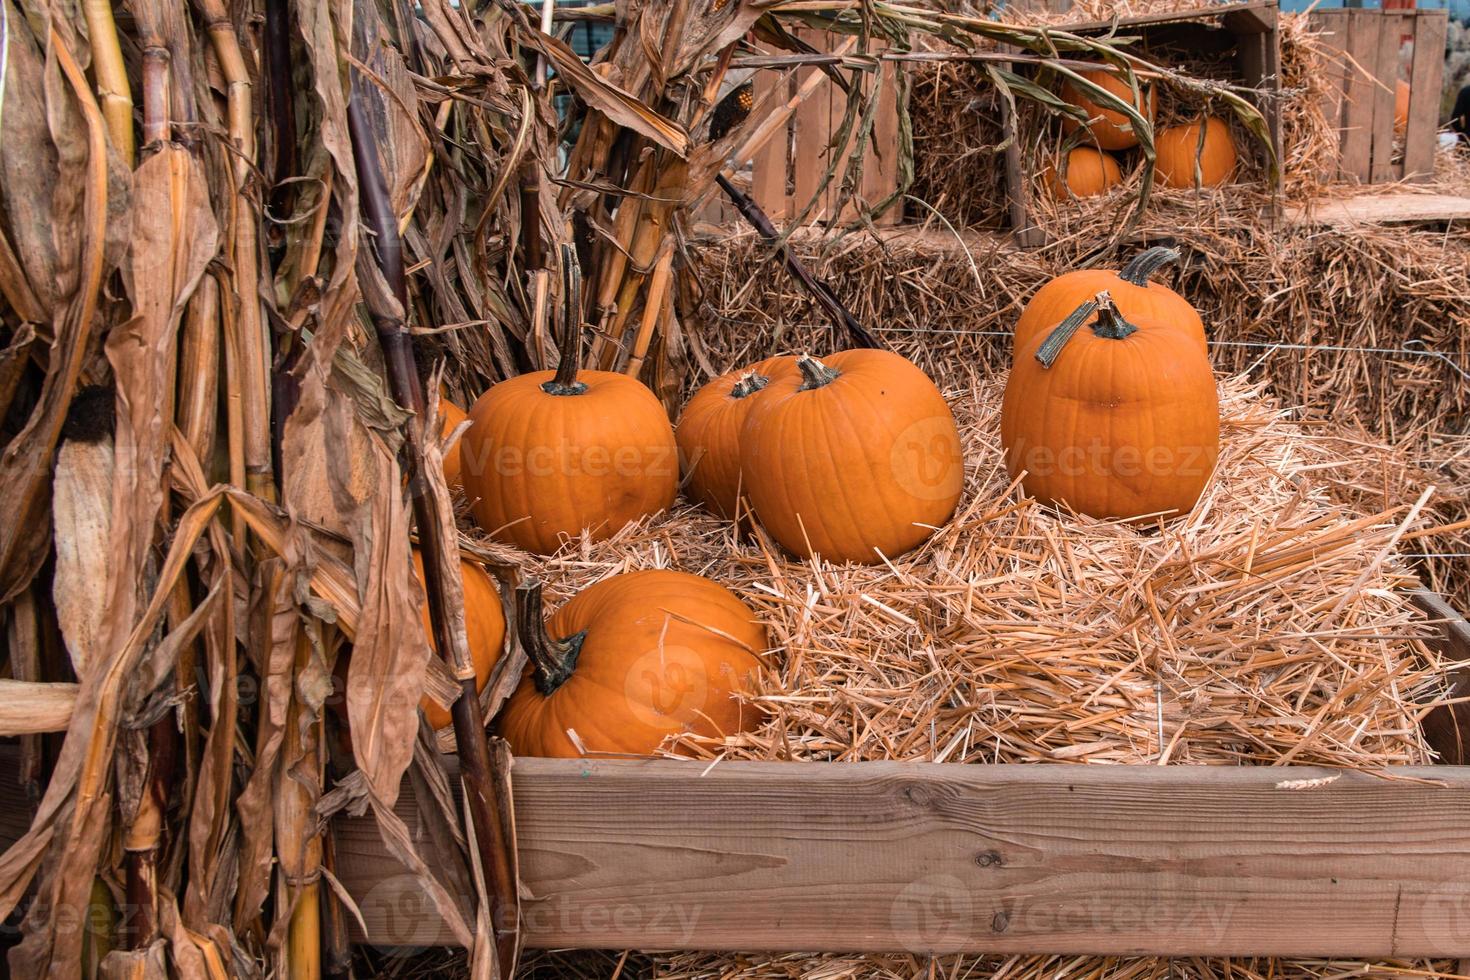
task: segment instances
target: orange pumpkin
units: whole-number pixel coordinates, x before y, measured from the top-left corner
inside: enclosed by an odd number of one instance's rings
[[[540,584],[523,585],[516,595],[520,638],[531,659],[526,675],[501,712],[497,728],[518,756],[577,757],[583,752],[650,755],[668,736],[685,732],[713,737],[751,730],[763,715],[735,695],[754,691],[768,642],[766,631],[751,610],[726,588],[702,577],[676,571],[654,570],[615,575],[583,590],[543,623]]]
[[[1018,357],[1029,344],[1051,332],[1081,304],[1093,298],[1100,292],[1107,291],[1124,317],[1135,324],[1166,325],[1180,330],[1195,340],[1203,353],[1206,349],[1206,335],[1201,317],[1188,301],[1167,286],[1149,281],[1150,277],[1165,264],[1178,260],[1180,254],[1173,249],[1156,246],[1138,254],[1121,270],[1085,269],[1068,272],[1044,284],[1026,304],[1014,329],[1014,351]]]
[[[1234,139],[1226,122],[1216,117],[1205,119],[1203,137],[1198,123],[1170,127],[1158,133],[1155,142],[1157,175],[1164,186],[1177,188],[1218,186],[1228,181],[1236,167],[1237,155]]]
[[[1402,137],[1405,134],[1408,122],[1411,96],[1411,88],[1408,82],[1401,79],[1396,82],[1395,95],[1394,124],[1395,135]]]
[[[1110,154],[1088,147],[1077,147],[1070,150],[1067,155],[1064,180],[1055,165],[1049,165],[1043,173],[1043,180],[1052,198],[1060,200],[1070,196],[1080,198],[1095,196],[1103,193],[1120,182],[1123,176],[1116,161]]]
[[[443,470],[447,486],[453,489],[462,489],[461,474],[461,458],[458,441],[445,452],[443,459]],[[439,404],[442,419],[441,438],[448,435],[468,417],[466,412],[456,404],[446,398],[441,397]]]
[[[787,355],[771,358],[711,380],[692,396],[685,407],[675,431],[681,459],[686,472],[685,494],[719,516],[734,519],[738,512],[738,497],[743,493],[739,465],[739,434],[749,410],[773,379],[796,372],[796,357]]]
[[[1101,106],[1069,78],[1062,84],[1061,95],[1064,100],[1086,112],[1090,121],[1085,124],[1069,117],[1062,118],[1064,131],[1071,132],[1085,125],[1098,147],[1104,150],[1121,150],[1137,146],[1139,141],[1129,117],[1122,112]],[[1140,82],[1140,97],[1136,97],[1128,83],[1119,75],[1105,69],[1079,71],[1082,78],[1104,89],[1138,110],[1151,124],[1155,115],[1156,99],[1151,85]]]
[[[1001,436],[1011,477],[1022,476],[1026,492],[1039,500],[1102,519],[1146,519],[1154,515],[1178,516],[1192,510],[1215,467],[1219,445],[1219,411],[1215,382],[1208,359],[1192,337],[1166,324],[1129,322],[1105,292],[1082,306],[1046,337],[1035,338],[1018,352],[1002,401]]]
[[[519,376],[491,387],[470,410],[471,426],[461,438],[461,478],[477,524],[497,539],[539,554],[551,554],[567,539],[587,531],[593,541],[606,539],[629,523],[670,507],[677,489],[677,453],[672,428],[661,404],[650,390],[632,377],[610,371],[577,371],[578,327],[565,337],[558,372],[542,371]]]
[[[463,559],[461,565],[466,633],[469,650],[475,670],[477,691],[483,690],[504,649],[506,634],[506,621],[500,594],[491,575],[479,564]],[[419,705],[429,723],[436,731],[452,724],[452,712],[439,706],[437,702],[425,695]],[[437,654],[427,601],[422,605],[421,618],[426,641]],[[345,689],[350,657],[338,657],[334,672],[340,689]],[[426,588],[421,554],[415,549],[413,556],[415,574],[422,588]],[[345,724],[346,718],[346,704],[338,700],[333,704]]]
[[[833,354],[822,361],[804,355],[796,361],[800,374],[774,380],[749,412],[740,435],[740,468],[751,504],[760,522],[786,550],[807,558],[816,553],[831,561],[878,562],[882,556],[894,557],[919,545],[952,516],[961,492],[963,465],[957,428],[947,402],[924,372],[901,356],[884,350],[854,349]]]

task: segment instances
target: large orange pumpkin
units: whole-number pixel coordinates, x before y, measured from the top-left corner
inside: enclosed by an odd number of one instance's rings
[[[1400,79],[1396,82],[1395,95],[1394,124],[1394,134],[1401,137],[1405,134],[1408,122],[1411,96],[1411,87],[1407,81]]]
[[[462,489],[461,474],[461,456],[458,442],[443,454],[443,470],[447,486],[453,489],[458,488]],[[439,404],[442,419],[441,438],[448,435],[468,417],[464,410],[448,399],[441,397]]]
[[[1228,181],[1236,167],[1237,155],[1234,139],[1226,122],[1216,117],[1209,117],[1204,122],[1203,138],[1199,122],[1167,128],[1157,134],[1155,142],[1157,175],[1163,186],[1177,188],[1218,186]]]
[[[959,438],[953,416],[942,395],[923,371],[900,355],[881,350],[859,349],[838,352],[821,361],[805,355],[798,359],[799,374],[774,380],[748,414],[740,435],[741,471],[757,519],[785,549],[807,558],[816,553],[831,561],[875,562],[904,553],[922,543],[953,514],[961,492],[963,469]]]
[[[738,498],[743,491],[739,465],[739,434],[749,410],[774,379],[797,372],[796,357],[787,355],[771,358],[711,380],[697,391],[686,405],[674,432],[686,474],[685,494],[719,516],[734,519],[738,512]]]
[[[1192,510],[1214,469],[1219,449],[1219,411],[1215,382],[1208,359],[1192,337],[1165,324],[1129,322],[1104,292],[1084,305],[1046,337],[1037,337],[1017,353],[1002,402],[1001,431],[1008,469],[1013,478],[1022,474],[1025,491],[1039,500],[1103,519],[1146,519],[1153,515],[1177,516]]]
[[[1059,200],[1071,197],[1083,198],[1102,194],[1122,180],[1122,173],[1116,161],[1110,154],[1088,147],[1075,147],[1067,153],[1064,179],[1055,164],[1049,165],[1043,173],[1043,181],[1052,197]]]
[[[674,433],[662,406],[650,390],[633,378],[609,371],[577,371],[577,340],[564,340],[560,368],[522,375],[491,387],[470,409],[471,426],[461,438],[461,478],[477,524],[497,539],[543,555],[553,553],[565,539],[588,531],[593,541],[606,539],[631,522],[670,507],[677,491],[678,467]]]
[[[1179,252],[1169,248],[1156,246],[1138,254],[1120,270],[1088,269],[1071,271],[1047,282],[1028,300],[1014,329],[1013,350],[1017,356],[1033,341],[1048,334],[1080,305],[1090,300],[1100,292],[1107,291],[1124,317],[1135,324],[1166,325],[1180,330],[1195,340],[1202,352],[1206,350],[1206,336],[1201,316],[1184,297],[1168,287],[1149,280],[1155,271],[1179,258]]]
[[[1099,148],[1105,150],[1121,150],[1137,146],[1139,141],[1129,117],[1122,112],[1101,106],[1077,84],[1068,78],[1062,85],[1061,95],[1064,100],[1084,110],[1091,121],[1085,124],[1070,117],[1063,117],[1064,131],[1071,132],[1085,125]],[[1101,69],[1078,72],[1084,79],[1104,89],[1138,110],[1151,124],[1155,113],[1156,99],[1151,85],[1139,82],[1141,98],[1135,97],[1129,85],[1120,75]]]
[[[657,570],[614,575],[583,590],[543,623],[540,586],[532,582],[517,591],[517,612],[521,641],[532,660],[527,673],[499,715],[498,730],[518,756],[575,757],[585,752],[645,755],[656,751],[667,736],[685,732],[714,737],[750,730],[761,718],[761,712],[735,695],[754,692],[767,643],[766,631],[753,612],[730,591],[707,579],[682,572]]]

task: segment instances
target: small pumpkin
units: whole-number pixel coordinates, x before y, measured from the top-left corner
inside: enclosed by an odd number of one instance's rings
[[[735,695],[754,691],[768,643],[766,631],[753,612],[726,588],[699,576],[667,569],[618,574],[588,587],[543,621],[540,584],[530,582],[517,590],[517,616],[521,641],[531,660],[524,678],[499,714],[498,730],[518,756],[575,757],[587,753],[652,754],[668,736],[685,732],[712,737],[748,731],[761,720],[762,713]]]
[[[1396,85],[1395,92],[1394,129],[1395,135],[1401,137],[1405,134],[1408,124],[1411,95],[1411,86],[1406,80],[1398,79]]]
[[[774,379],[796,372],[796,357],[778,356],[723,375],[708,382],[689,399],[675,429],[675,436],[686,475],[685,494],[719,516],[734,520],[739,511],[738,498],[743,493],[739,464],[739,434],[749,410]]]
[[[1109,154],[1090,147],[1074,147],[1067,153],[1064,178],[1059,172],[1056,164],[1049,165],[1043,173],[1043,182],[1054,199],[1061,200],[1069,197],[1084,198],[1102,194],[1122,180],[1121,170],[1115,159]]]
[[[1122,150],[1137,146],[1139,141],[1129,117],[1122,112],[1101,106],[1070,78],[1062,84],[1061,95],[1064,100],[1084,110],[1091,121],[1085,124],[1067,116],[1063,120],[1064,131],[1071,132],[1085,125],[1098,147],[1103,150]],[[1121,75],[1101,69],[1079,71],[1081,77],[1113,94],[1126,104],[1131,104],[1151,124],[1155,115],[1156,99],[1151,85],[1140,81],[1138,97]]]
[[[503,651],[506,637],[506,621],[501,596],[491,575],[479,564],[461,559],[461,570],[465,623],[468,646],[475,672],[477,692],[482,691]],[[452,724],[452,713],[426,694],[419,704],[427,721],[436,731]],[[422,606],[421,617],[425,639],[438,656],[428,606],[426,601]],[[350,657],[338,657],[335,672],[338,683],[344,690]],[[422,556],[416,548],[413,553],[414,570],[421,587],[426,588]],[[338,701],[337,706],[344,723],[346,718],[345,704]]]
[[[585,530],[594,541],[606,539],[631,522],[670,507],[677,489],[677,453],[672,428],[661,403],[647,387],[630,376],[606,371],[578,371],[579,315],[568,315],[558,371],[533,372],[495,384],[476,401],[469,414],[471,425],[461,438],[461,478],[477,524],[496,539],[538,554],[549,554]],[[579,301],[568,301],[569,312],[577,309]]]
[[[461,456],[458,441],[443,454],[443,472],[447,486],[453,489],[462,489],[461,472]],[[440,413],[443,420],[440,432],[441,438],[445,437],[469,417],[467,413],[455,403],[446,398],[441,397],[439,403]]]
[[[958,432],[949,405],[925,373],[902,356],[884,350],[856,349],[839,352],[821,360],[803,355],[797,359],[798,374],[776,379],[749,412],[740,435],[740,469],[757,519],[786,550],[806,558],[816,553],[831,561],[876,562],[902,554],[921,544],[953,514],[961,493],[963,466]]]
[[[1184,297],[1168,287],[1151,281],[1151,276],[1164,266],[1179,259],[1179,252],[1170,248],[1155,246],[1138,254],[1120,270],[1088,269],[1071,271],[1047,282],[1028,301],[1015,325],[1013,349],[1017,357],[1034,341],[1048,334],[1067,318],[1079,305],[1090,300],[1100,292],[1107,291],[1123,316],[1133,323],[1174,327],[1194,339],[1203,353],[1206,349],[1205,328],[1198,312]]]
[[[1017,354],[1002,401],[1001,436],[1011,477],[1021,476],[1026,493],[1045,503],[1064,506],[1099,519],[1147,519],[1158,515],[1177,516],[1192,511],[1213,472],[1219,451],[1219,409],[1215,383],[1209,360],[1192,337],[1163,323],[1129,322],[1105,291],[1083,305],[1047,336],[1035,338]]]
[[[1171,127],[1158,132],[1155,140],[1157,176],[1164,186],[1178,188],[1219,186],[1229,180],[1236,168],[1237,154],[1234,139],[1226,122],[1217,116],[1204,119],[1202,136],[1199,122]]]

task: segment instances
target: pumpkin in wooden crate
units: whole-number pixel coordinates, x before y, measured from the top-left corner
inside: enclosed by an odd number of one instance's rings
[[[1155,141],[1157,175],[1163,186],[1177,188],[1218,186],[1228,181],[1236,168],[1237,153],[1233,136],[1227,123],[1218,117],[1209,117],[1202,123],[1193,123],[1169,127],[1157,133]]]
[[[1082,305],[1047,336],[1036,338],[1018,351],[1002,401],[1001,432],[1009,474],[1022,477],[1026,492],[1039,500],[1102,519],[1140,519],[1187,514],[1196,504],[1214,469],[1219,450],[1219,406],[1210,360],[1193,337],[1164,323],[1130,322],[1106,292]]]
[[[1173,327],[1191,337],[1204,352],[1206,348],[1205,329],[1199,313],[1183,296],[1166,286],[1150,281],[1153,274],[1166,265],[1179,260],[1180,254],[1172,248],[1156,246],[1138,254],[1120,270],[1102,269],[1073,270],[1045,283],[1026,304],[1015,326],[1013,349],[1017,358],[1030,343],[1051,332],[1081,304],[1106,290],[1123,316],[1133,323]]]
[[[665,569],[618,574],[586,588],[544,620],[539,583],[528,583],[517,590],[516,609],[519,635],[531,661],[523,680],[499,714],[498,730],[518,756],[577,757],[585,753],[650,755],[671,735],[686,733],[714,737],[751,730],[762,718],[762,712],[736,695],[754,693],[768,642],[765,629],[750,608],[726,588],[699,576]]]
[[[677,452],[671,424],[657,397],[639,381],[620,373],[577,369],[578,327],[566,331],[558,370],[533,372],[495,384],[473,404],[469,414],[471,425],[461,438],[461,479],[477,524],[497,539],[539,554],[552,554],[564,540],[587,531],[593,541],[607,539],[627,524],[670,507],[677,489]]]
[[[504,649],[506,634],[506,618],[500,593],[491,575],[478,563],[461,559],[464,616],[468,647],[475,671],[477,692],[483,690]],[[453,722],[451,713],[426,693],[419,705],[430,725],[436,730],[448,727]],[[421,609],[421,619],[426,641],[437,654],[428,605],[426,600]],[[350,656],[338,657],[335,669],[338,684],[345,688],[347,672],[350,668]],[[416,548],[412,555],[415,574],[422,588],[426,588],[422,556]],[[338,713],[345,720],[345,704],[337,702]]]
[[[797,372],[794,356],[777,356],[715,378],[700,388],[686,404],[675,431],[682,464],[686,473],[685,494],[717,515],[732,519],[738,515],[738,497],[743,494],[739,454],[739,434],[750,409],[774,379]]]
[[[461,472],[461,456],[458,441],[443,454],[443,469],[446,485],[452,489],[462,489]],[[457,427],[468,418],[467,413],[455,403],[446,398],[441,397],[439,404],[440,413],[443,421],[440,433],[441,438],[447,437]],[[461,442],[465,433],[461,433]]]
[[[1137,146],[1139,141],[1130,117],[1121,111],[1100,105],[1090,93],[1071,79],[1066,79],[1062,85],[1061,98],[1086,112],[1090,122],[1084,123],[1068,116],[1063,119],[1064,132],[1072,132],[1085,125],[1094,141],[1101,150],[1122,150]],[[1151,123],[1155,115],[1156,98],[1151,85],[1140,81],[1137,96],[1123,77],[1113,72],[1101,69],[1078,71],[1083,79],[1105,90],[1136,110]]]
[[[1394,132],[1396,136],[1403,137],[1406,131],[1408,123],[1411,97],[1411,87],[1407,81],[1399,79],[1395,85]]]
[[[1062,200],[1068,197],[1084,198],[1102,194],[1122,180],[1122,173],[1113,155],[1088,147],[1083,146],[1071,149],[1066,155],[1064,173],[1060,172],[1058,163],[1049,164],[1043,173],[1043,181],[1053,199]]]
[[[752,506],[761,525],[788,551],[806,558],[816,554],[832,561],[878,562],[916,548],[952,516],[961,492],[963,464],[958,433],[949,405],[925,373],[902,356],[885,350],[852,349],[819,360],[804,354],[796,360],[799,373],[775,380],[749,412],[740,435],[740,468]]]

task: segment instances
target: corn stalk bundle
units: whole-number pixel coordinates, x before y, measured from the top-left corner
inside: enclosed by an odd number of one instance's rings
[[[550,363],[557,331],[589,332],[595,366],[641,375],[672,400],[687,374],[682,327],[702,302],[684,254],[689,217],[821,84],[842,88],[848,105],[825,182],[857,188],[878,93],[876,38],[902,55],[914,30],[1026,48],[1033,63],[1076,77],[1075,55],[1105,59],[1131,81],[1156,69],[1105,40],[858,0],[777,5],[767,0],[622,1],[578,15],[609,18],[615,38],[588,66],[555,32],[556,18],[510,0],[458,4],[437,0],[0,0],[4,127],[0,131],[0,293],[5,299],[0,375],[0,493],[11,511],[0,527],[0,597],[12,685],[0,733],[22,736],[22,778],[37,802],[31,829],[0,857],[0,913],[24,907],[23,939],[10,955],[15,975],[185,977],[342,974],[353,902],[335,886],[332,814],[372,813],[385,843],[465,948],[475,977],[509,976],[517,960],[517,901],[507,753],[485,728],[525,663],[513,647],[479,698],[469,664],[458,566],[462,542],[441,465],[456,436],[437,425],[440,390],[464,399],[496,380]],[[750,72],[822,64],[816,80],[769,104],[718,112]],[[455,807],[436,737],[416,710],[424,693],[452,709],[466,807]],[[405,777],[415,782],[430,840],[415,842],[394,810]],[[1028,80],[995,69],[996,83],[1066,111]],[[792,34],[794,22],[839,35],[822,55]],[[510,583],[517,557],[468,548]],[[788,254],[787,267],[818,293],[824,288]],[[832,319],[857,324],[827,290]],[[409,560],[415,544],[424,557],[421,588]],[[566,284],[589,282],[581,307]],[[1099,102],[1132,110],[1094,85]],[[865,215],[892,202],[858,202]],[[427,606],[433,647],[419,623]]]

